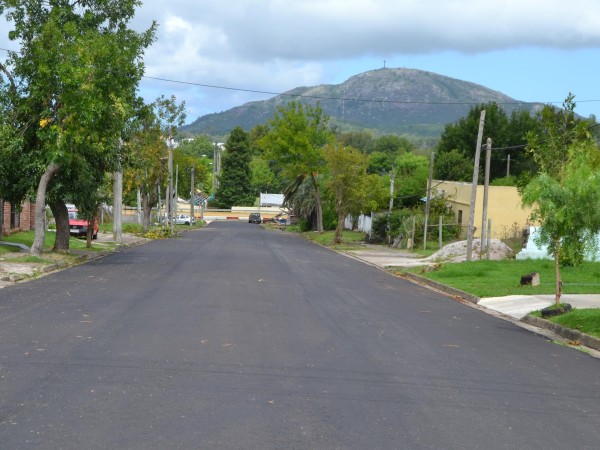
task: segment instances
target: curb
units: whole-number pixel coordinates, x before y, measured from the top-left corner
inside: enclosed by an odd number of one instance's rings
[[[426,278],[412,273],[404,272],[405,273],[398,274],[398,276],[415,282],[419,284],[428,286],[447,294],[452,295],[450,296],[461,298],[471,303],[477,304],[481,298],[465,292],[455,288],[448,286],[442,284]]]
[[[517,324],[520,322],[545,330],[549,331],[569,341],[576,342],[583,346],[600,351],[600,339],[580,332],[578,330],[570,329],[546,320],[529,315],[520,320],[512,318],[497,312],[496,316]],[[477,305],[480,299],[479,297],[469,294],[465,292],[439,283],[421,276],[410,273],[397,274],[399,276],[419,284],[427,286],[457,298],[462,299]]]
[[[582,333],[577,330],[567,328],[549,321],[528,315],[522,319],[522,322],[551,331],[562,337],[571,341],[578,341],[581,345],[595,349],[600,351],[600,338],[598,338],[588,335]]]

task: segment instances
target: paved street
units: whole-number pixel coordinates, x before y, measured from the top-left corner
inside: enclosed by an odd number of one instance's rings
[[[600,360],[549,341],[512,324],[295,236],[240,222],[216,222],[203,229],[186,233],[179,239],[155,241],[31,281],[0,289],[0,449],[165,449],[224,448],[265,449],[298,448],[324,449],[471,448],[597,448],[600,438]]]

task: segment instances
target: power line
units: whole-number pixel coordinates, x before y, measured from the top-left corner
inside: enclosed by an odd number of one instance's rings
[[[222,90],[268,95],[302,98],[307,98],[319,100],[348,101],[367,103],[398,104],[433,105],[478,105],[483,102],[446,102],[424,101],[416,101],[392,99],[381,99],[373,98],[367,99],[363,98],[341,97],[335,97],[311,95],[255,89],[249,89],[230,86],[216,85],[157,77],[143,75],[142,78],[169,83],[180,84],[191,86]],[[538,103],[549,104],[562,104],[562,101],[534,102],[513,101],[511,102],[501,102],[493,101],[500,105],[529,105]],[[600,102],[600,99],[596,100],[577,100],[578,103]],[[11,50],[0,47],[1,51],[19,53],[18,51]]]

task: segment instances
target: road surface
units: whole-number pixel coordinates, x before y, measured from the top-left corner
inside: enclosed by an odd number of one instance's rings
[[[600,361],[580,352],[556,345],[523,329],[295,236],[240,222],[216,222],[203,229],[186,233],[181,238],[156,241],[0,291],[0,449],[259,449],[538,448],[542,449],[593,448],[600,447]]]

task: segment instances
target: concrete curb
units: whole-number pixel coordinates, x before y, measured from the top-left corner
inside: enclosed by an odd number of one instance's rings
[[[581,345],[595,349],[600,351],[600,338],[598,338],[588,335],[582,333],[577,330],[571,329],[540,318],[529,315],[523,318],[522,322],[551,331],[556,334],[566,339],[579,342]]]
[[[493,311],[493,315],[516,324],[526,324],[535,327],[539,329],[546,330],[556,335],[569,341],[577,342],[581,345],[595,350],[600,351],[600,339],[580,332],[576,330],[564,327],[549,321],[529,315],[520,320],[511,317],[497,311],[489,310]],[[455,288],[451,287],[412,273],[406,272],[396,275],[420,285],[426,286],[456,298],[462,299],[477,306],[480,298]],[[488,309],[480,305],[480,309],[486,310]]]
[[[461,298],[471,303],[477,304],[481,298],[478,297],[460,290],[437,282],[415,274],[407,272],[402,273],[397,275],[419,284],[428,286],[445,293],[455,297]]]

